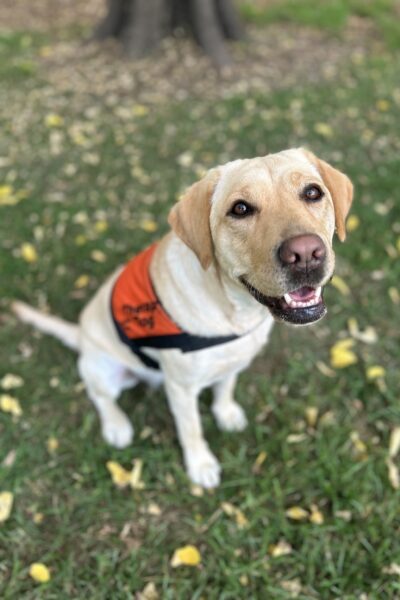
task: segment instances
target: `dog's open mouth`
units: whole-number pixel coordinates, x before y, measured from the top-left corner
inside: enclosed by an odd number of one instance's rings
[[[293,324],[304,325],[320,320],[327,312],[326,306],[323,300],[322,287],[303,286],[287,293],[281,297],[274,297],[265,295],[250,284],[242,277],[241,281],[256,300],[267,307],[276,318]]]

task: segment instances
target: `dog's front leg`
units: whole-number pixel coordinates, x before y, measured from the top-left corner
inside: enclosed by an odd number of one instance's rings
[[[220,481],[220,472],[221,468],[217,460],[210,450],[203,436],[201,421],[198,405],[198,398],[200,389],[186,387],[167,380],[165,386],[169,404],[172,413],[174,417],[179,439],[183,452],[186,469],[191,480],[195,483],[207,488],[212,488],[217,486]]]
[[[212,411],[219,428],[226,431],[241,431],[247,426],[247,419],[244,411],[239,404],[235,401],[233,396],[237,378],[237,374],[232,374],[222,379],[213,386],[214,399],[212,406]]]

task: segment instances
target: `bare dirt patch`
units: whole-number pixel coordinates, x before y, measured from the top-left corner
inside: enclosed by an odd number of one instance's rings
[[[122,58],[118,44],[84,44],[80,41],[55,43],[42,63],[41,68],[49,82],[59,91],[101,96],[105,94],[128,95],[138,102],[159,103],[169,100],[182,100],[189,97],[217,98],[258,91],[265,93],[302,84],[316,85],[321,82],[334,80],[341,68],[351,59],[362,60],[373,47],[380,44],[372,26],[362,19],[353,19],[340,37],[331,35],[326,32],[298,26],[277,24],[261,29],[248,27],[248,42],[232,45],[234,66],[223,72],[217,72],[206,57],[187,39],[166,39],[158,52],[142,60],[130,61]]]

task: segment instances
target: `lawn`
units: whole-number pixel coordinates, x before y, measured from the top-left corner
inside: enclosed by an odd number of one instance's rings
[[[391,435],[400,424],[399,340],[400,278],[400,137],[400,55],[385,45],[365,56],[353,52],[329,83],[293,86],[289,89],[209,100],[193,97],[156,105],[138,103],[131,96],[109,92],[102,97],[54,90],[39,62],[53,42],[49,33],[14,32],[0,35],[0,75],[5,83],[0,90],[0,325],[0,378],[11,373],[23,379],[21,387],[0,391],[18,399],[23,413],[19,417],[0,410],[0,491],[12,491],[15,500],[9,518],[0,524],[0,597],[8,599],[126,599],[153,583],[161,599],[309,598],[359,600],[400,598],[400,493],[386,466]],[[237,397],[247,411],[250,424],[244,434],[219,433],[210,414],[208,392],[202,404],[204,428],[211,447],[223,464],[223,482],[213,493],[192,488],[185,475],[171,417],[162,392],[140,387],[124,394],[121,404],[131,417],[137,433],[132,448],[114,451],[102,441],[98,421],[78,378],[75,355],[61,345],[17,322],[9,313],[9,302],[16,297],[73,320],[109,271],[167,231],[167,212],[182,190],[209,167],[237,157],[250,157],[302,145],[349,174],[357,192],[346,243],[337,243],[337,277],[326,292],[329,315],[317,326],[297,330],[277,324],[270,344],[238,382]],[[130,469],[134,458],[143,460],[143,490],[117,489],[105,465],[111,459]],[[201,553],[200,566],[174,568],[169,564],[175,549],[193,543]],[[333,368],[330,350],[339,340],[352,339],[350,366]],[[38,561],[50,568],[51,581],[38,585],[29,575],[29,566]],[[383,367],[375,378],[373,366]]]

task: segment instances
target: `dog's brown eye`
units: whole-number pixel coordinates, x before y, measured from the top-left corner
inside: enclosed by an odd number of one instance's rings
[[[307,201],[311,202],[315,202],[319,200],[323,197],[324,194],[320,187],[316,185],[310,185],[306,186],[302,193],[302,198]]]
[[[253,213],[254,211],[253,207],[245,202],[243,201],[237,201],[232,207],[229,212],[230,215],[237,217],[244,217],[249,215]]]

